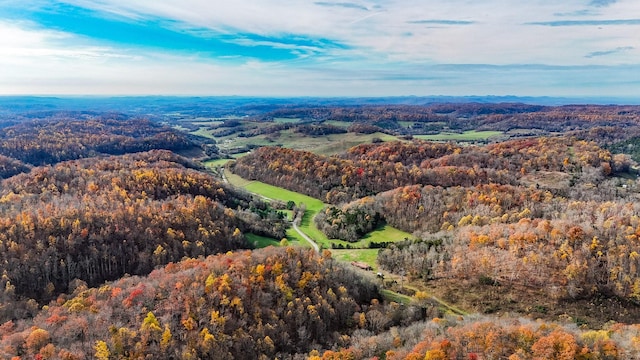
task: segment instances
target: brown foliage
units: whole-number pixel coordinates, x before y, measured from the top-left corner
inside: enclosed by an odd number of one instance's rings
[[[112,154],[116,155],[135,152],[147,151],[155,149],[182,150],[196,146],[182,134],[170,128],[156,124],[146,119],[119,119],[97,118],[88,120],[66,119],[55,119],[26,121],[13,126],[0,129],[0,154],[17,159],[25,163],[35,165],[52,164],[62,161],[89,157],[101,154]]]
[[[0,342],[0,357],[9,358],[20,353],[30,357],[51,341],[62,358],[76,354],[82,358],[93,355],[96,341],[104,342],[111,357],[130,359],[144,357],[177,358],[189,353],[196,358],[261,358],[288,357],[295,353],[308,353],[312,345],[327,348],[346,345],[347,335],[357,328],[351,320],[357,311],[366,311],[377,294],[374,285],[363,280],[354,281],[355,276],[350,268],[306,250],[290,248],[271,248],[253,252],[245,251],[176,263],[169,268],[155,270],[145,278],[127,277],[97,289],[84,290],[61,305],[51,304],[31,321],[22,321],[19,327],[7,326]],[[102,355],[106,354],[105,347],[101,345]]]
[[[125,274],[146,274],[156,266],[179,260],[184,256],[202,256],[249,246],[242,235],[234,236],[235,229],[248,230],[252,227],[224,205],[231,207],[249,207],[251,197],[229,188],[209,175],[183,166],[189,162],[165,150],[124,156],[87,159],[36,168],[30,174],[23,174],[3,181],[0,193],[0,257],[2,261],[3,283],[10,284],[11,294],[5,291],[5,298],[10,299],[14,294],[48,301],[67,289],[72,280],[79,278],[94,286],[110,279],[115,279]],[[10,311],[2,316],[20,316],[18,312]]]

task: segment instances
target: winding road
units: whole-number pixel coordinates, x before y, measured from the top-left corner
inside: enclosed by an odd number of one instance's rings
[[[295,220],[290,222],[291,223],[295,231],[306,241],[310,244],[317,253],[320,253],[320,247],[316,242],[298,228]],[[442,306],[446,308],[450,311],[456,314],[463,315],[468,313],[455,307],[432,295],[428,296]],[[391,273],[392,272],[383,271],[385,277],[391,278],[397,281],[399,279],[402,283],[402,279],[399,275]],[[222,168],[221,173],[223,182],[230,184],[224,173],[224,168]],[[260,194],[251,193],[262,198],[268,201],[274,200]],[[371,272],[363,271],[371,277]],[[417,288],[408,286],[413,290],[417,291]],[[388,290],[392,292],[394,291]]]
[[[295,231],[300,235],[308,242],[309,242],[316,252],[319,253],[320,251],[320,249],[317,243],[315,242],[308,236],[300,230],[295,222],[295,220],[292,224]]]
[[[291,221],[292,225],[295,231],[309,243],[314,249],[317,253],[320,253],[320,249],[317,243],[303,232],[300,230],[295,221]],[[224,170],[224,168],[221,168],[221,174],[223,182],[229,184],[229,182],[225,175]],[[252,193],[253,194],[262,198],[266,200],[270,201],[274,200],[260,194]]]

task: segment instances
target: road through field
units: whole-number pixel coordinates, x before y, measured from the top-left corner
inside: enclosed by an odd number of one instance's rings
[[[294,230],[312,246],[317,253],[320,253],[320,249],[317,243],[307,235],[303,232],[300,230],[295,221],[290,222],[292,223]],[[223,168],[222,173],[222,178],[225,183],[229,183],[228,179],[226,177]],[[269,201],[273,200],[263,195],[255,193],[252,194],[254,194],[261,197],[262,198]]]
[[[301,236],[308,242],[309,242],[316,252],[319,253],[320,251],[318,244],[314,241],[308,236],[298,228],[298,227],[294,220],[292,223],[294,230],[296,230],[300,236]]]

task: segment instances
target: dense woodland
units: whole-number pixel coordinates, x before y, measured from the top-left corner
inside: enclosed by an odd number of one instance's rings
[[[317,253],[292,247],[252,250],[246,232],[282,240],[288,225],[272,205],[228,185],[194,161],[174,153],[218,156],[216,143],[194,138],[152,121],[115,114],[54,112],[1,121],[0,136],[0,358],[26,359],[250,358],[255,359],[625,359],[640,357],[640,327],[629,323],[640,322],[640,210],[634,158],[640,147],[640,108],[629,106],[549,106],[514,104],[481,104],[286,106],[256,104],[243,120],[229,119],[215,126],[214,134],[248,137],[287,130],[305,137],[351,132],[405,135],[402,141],[358,145],[341,154],[328,156],[277,147],[261,147],[229,164],[229,170],[248,179],[256,179],[321,199],[329,205],[314,218],[318,228],[330,237],[355,242],[384,223],[413,234],[409,240],[385,244],[378,254],[377,266],[393,278],[417,286],[404,288],[393,279],[376,279],[332,258],[330,251]],[[609,314],[594,330],[578,326],[570,307],[554,323],[517,317],[545,313],[546,303],[502,317],[444,315],[423,289],[440,284],[475,289],[519,299],[535,293],[552,303],[587,302]],[[410,135],[468,130],[500,130],[504,138],[467,144],[413,140]],[[413,297],[409,305],[383,300],[385,281]],[[300,121],[251,126],[276,118],[296,118]],[[326,120],[346,121],[348,128],[331,124]],[[626,307],[617,312],[609,303]]]
[[[536,359],[634,359],[640,356],[640,329],[638,325],[610,324],[606,329],[598,330],[579,329],[574,325],[566,323],[549,323],[518,318],[501,318],[479,316],[435,318],[428,322],[399,327],[378,335],[356,337],[349,348],[312,353],[309,359],[313,360],[326,359],[381,359],[398,360],[402,359],[417,360],[427,359],[434,360],[465,359],[473,360],[486,359],[504,359],[513,360]]]
[[[621,155],[614,155],[593,143],[564,137],[513,140],[484,146],[460,146],[448,143],[431,143],[426,141],[396,142],[355,146],[342,156],[324,156],[302,151],[276,147],[263,147],[240,159],[230,166],[232,171],[246,178],[264,181],[312,196],[333,204],[339,204],[403,186],[419,184],[447,187],[456,186],[474,186],[484,184],[517,184],[529,174],[543,172],[560,172],[577,176],[590,173],[608,175],[614,172],[625,172],[629,166],[628,159]]]
[[[80,284],[72,296],[62,296],[31,320],[6,323],[0,327],[0,353],[3,358],[14,356],[69,359],[133,359],[146,358],[191,359],[213,358],[218,359],[304,359],[310,351],[346,347],[355,331],[377,334],[397,325],[406,324],[421,319],[422,313],[418,308],[383,305],[373,284],[360,278],[346,265],[334,262],[328,252],[321,256],[310,250],[289,248],[229,253],[198,260],[194,259],[170,264],[144,277],[127,277],[91,290]]]
[[[16,176],[2,181],[0,195],[0,236],[2,281],[6,299],[11,299],[14,295],[44,301],[68,290],[69,284],[76,278],[85,281],[91,286],[128,274],[146,274],[156,266],[179,260],[184,256],[196,257],[250,246],[241,234],[245,231],[254,231],[276,237],[284,235],[284,225],[281,220],[262,220],[259,216],[238,209],[261,206],[247,194],[235,191],[205,173],[184,167],[190,162],[164,150],[130,155],[86,159],[59,163],[53,166],[35,168],[29,173]],[[5,308],[4,318],[17,315],[9,308]]]
[[[8,178],[21,173],[30,171],[30,166],[29,166],[18,160],[0,154],[0,179]]]
[[[457,281],[480,279],[495,283],[543,288],[554,299],[577,298],[605,295],[640,303],[639,247],[637,241],[640,213],[637,204],[637,185],[620,176],[627,176],[632,163],[625,155],[614,155],[594,143],[567,137],[509,140],[494,144],[461,146],[448,143],[433,143],[418,141],[360,145],[341,156],[327,157],[282,148],[262,148],[232,164],[232,171],[321,198],[336,205],[329,206],[315,218],[318,226],[327,236],[355,242],[382,221],[413,234],[416,239],[392,245],[381,251],[378,260],[383,269],[425,280],[446,279]],[[257,163],[269,163],[267,167],[259,167]]]
[[[62,161],[79,159],[104,154],[119,155],[128,153],[160,149],[176,151],[188,149],[195,146],[185,135],[167,127],[162,126],[145,119],[134,119],[103,116],[85,120],[69,118],[54,118],[30,120],[0,129],[0,154],[20,161],[27,164],[36,165],[53,164]],[[5,160],[0,158],[1,164],[0,170],[9,166],[4,166]],[[21,168],[17,165],[12,166],[16,168]]]
[[[83,281],[92,286],[130,274],[148,274],[154,267],[187,257],[197,257],[251,246],[242,233],[249,232],[279,238],[283,237],[287,224],[265,203],[231,187],[203,171],[202,166],[166,150],[136,152],[150,148],[183,149],[194,146],[184,135],[145,120],[110,118],[66,120],[56,119],[30,120],[2,129],[2,150],[31,164],[0,154],[2,174],[5,179],[0,182],[0,264],[2,289],[0,319],[5,320],[31,316],[37,309],[37,303],[42,304],[71,289],[76,281]],[[100,154],[137,152],[133,154],[105,156]],[[59,161],[67,158],[84,158],[79,160]],[[53,163],[45,166],[33,166],[40,163]]]

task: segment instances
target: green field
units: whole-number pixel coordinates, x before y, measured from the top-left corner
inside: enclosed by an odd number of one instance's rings
[[[380,291],[385,300],[403,304],[406,305],[410,304],[412,302],[412,298],[409,296],[397,293],[387,289],[382,289]]]
[[[365,143],[371,143],[375,137],[386,141],[390,141],[397,140],[397,137],[381,133],[367,134],[343,133],[345,134],[334,134],[322,136],[304,136],[292,130],[281,131],[279,136],[269,140],[266,135],[262,135],[250,138],[238,138],[231,141],[228,146],[233,147],[245,146],[250,144],[261,145],[279,145],[283,147],[299,150],[309,151],[321,155],[331,155],[343,152],[354,146]]]
[[[364,143],[371,143],[374,138],[378,138],[384,141],[391,141],[398,139],[394,136],[381,133],[367,134],[358,134],[352,133],[338,134],[334,134],[323,136],[305,136],[291,129],[281,131],[276,134],[266,134],[249,137],[239,137],[237,133],[228,136],[220,137],[213,136],[213,130],[208,127],[206,122],[196,122],[201,127],[196,131],[191,132],[191,134],[200,136],[216,140],[218,147],[223,150],[229,150],[251,146],[271,146],[275,145],[299,150],[303,150],[325,155],[337,154],[345,151],[351,147]],[[262,128],[272,126],[274,122],[250,122],[243,120],[239,121],[248,123],[248,128]],[[295,118],[275,118],[274,123],[292,123],[297,122],[301,119]],[[347,127],[351,123],[335,122],[341,127]]]
[[[300,230],[310,237],[323,248],[331,249],[333,244],[341,244],[345,246],[349,245],[356,248],[362,248],[367,249],[370,242],[394,242],[403,240],[410,237],[410,234],[387,225],[379,228],[368,234],[358,242],[350,243],[342,240],[330,239],[316,227],[313,218],[325,205],[322,201],[308,196],[261,182],[244,179],[237,175],[227,172],[225,173],[228,180],[232,185],[243,188],[248,191],[262,196],[269,199],[279,200],[285,202],[291,200],[297,204],[304,203],[306,206],[306,212],[299,226]],[[306,243],[293,229],[289,229],[287,233],[287,238],[291,241],[298,241],[302,244]]]
[[[243,188],[248,184],[254,181],[248,180],[241,177],[230,172],[226,171],[225,170],[225,175],[230,184],[237,187],[242,188]]]
[[[300,236],[301,235],[292,228],[294,227],[291,227],[287,229],[286,233],[286,237],[288,241],[289,241],[291,245],[297,245],[311,248],[311,244]]]
[[[373,270],[377,272],[377,256],[380,249],[331,249],[332,257],[337,260],[342,261],[348,262],[355,261],[363,262],[372,266]]]
[[[322,244],[326,247],[331,247],[331,243],[345,246],[349,245],[355,248],[368,248],[370,242],[374,242],[378,243],[385,242],[396,242],[404,240],[406,238],[411,238],[411,234],[408,233],[387,225],[385,225],[376,229],[363,237],[360,241],[351,243],[346,241],[333,239],[327,244]]]
[[[204,127],[202,127],[195,131],[189,133],[194,135],[208,138],[213,139],[213,137],[211,134],[211,130],[208,129]]]
[[[432,135],[415,135],[414,138],[426,140],[437,141],[473,141],[486,140],[492,137],[495,137],[503,134],[502,132],[496,131],[478,131],[472,130],[461,133],[443,133]]]
[[[212,160],[204,161],[203,164],[207,167],[212,167],[223,166],[230,161],[234,159],[218,159],[216,160]]]
[[[294,118],[278,117],[280,118],[275,118],[272,120],[276,123],[295,123],[300,121],[302,119],[298,118]]]
[[[245,235],[248,241],[253,244],[258,248],[262,248],[270,246],[280,246],[280,242],[276,240],[271,238],[265,237],[250,233],[245,234]]]
[[[320,200],[298,193],[281,188],[257,181],[246,180],[232,173],[226,172],[226,176],[228,180],[232,185],[243,188],[248,191],[265,197],[270,199],[279,200],[284,202],[293,201],[298,205],[304,203],[306,207],[306,211],[299,227],[303,232],[320,244],[324,243],[328,245],[329,241],[325,235],[317,229],[313,223],[312,218],[325,206]],[[287,238],[291,241],[298,241],[302,244],[306,243],[292,228],[287,231]]]
[[[223,123],[223,121],[211,119],[197,119],[189,122],[194,125],[205,126],[210,126],[219,125]]]
[[[330,143],[318,146],[308,151],[310,151],[322,155],[332,155],[345,152],[352,147],[362,144],[372,143],[374,138],[378,138],[384,141],[395,141],[399,139],[395,136],[382,133],[362,134],[346,133],[348,134],[341,134],[331,135],[330,138],[333,139]]]
[[[442,128],[448,124],[445,122],[424,122],[424,123],[417,121],[398,121],[399,122],[397,123],[403,127],[412,127],[416,124],[422,123],[424,125],[422,126],[431,127],[438,127]]]
[[[328,121],[324,121],[324,124],[332,125],[335,126],[345,128],[345,129],[353,124],[353,123],[348,121],[330,120],[326,120]]]

